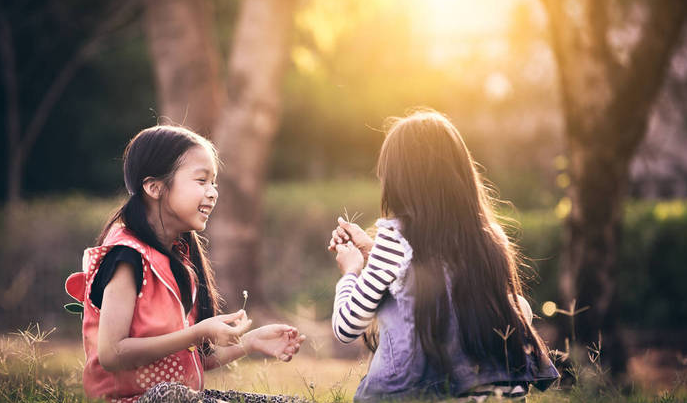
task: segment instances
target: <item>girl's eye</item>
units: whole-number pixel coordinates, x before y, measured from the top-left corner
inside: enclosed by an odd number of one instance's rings
[[[204,184],[206,181],[206,179],[197,179],[197,181]]]

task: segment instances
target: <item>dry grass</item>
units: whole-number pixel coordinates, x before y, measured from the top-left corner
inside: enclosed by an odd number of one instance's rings
[[[290,363],[281,362],[274,359],[254,359],[248,358],[240,360],[237,363],[206,373],[206,388],[224,390],[231,389],[259,393],[296,395],[310,397],[313,393],[317,401],[332,401],[333,393],[343,394],[348,400],[352,399],[355,390],[366,370],[366,365],[362,361],[335,359],[317,359],[313,357],[300,355],[295,357]]]
[[[355,390],[367,367],[365,360],[338,359],[325,356],[327,349],[304,348],[305,353],[297,356],[288,364],[275,359],[245,358],[224,367],[206,373],[206,387],[223,390],[230,389],[260,393],[298,395],[322,403],[351,402]],[[46,341],[49,332],[34,328],[0,337],[0,402],[86,402],[81,387],[81,377],[84,355],[81,345],[74,341]],[[573,363],[574,376],[579,380],[573,387],[563,390],[553,388],[545,393],[532,393],[528,401],[535,403],[549,403],[558,402],[581,403],[599,402],[670,403],[687,402],[684,373],[676,375],[674,384],[657,390],[644,390],[632,387],[622,389],[602,379],[602,368],[593,366],[597,359],[593,355],[591,364]]]

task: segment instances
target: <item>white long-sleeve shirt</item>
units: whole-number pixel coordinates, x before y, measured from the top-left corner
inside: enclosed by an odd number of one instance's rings
[[[377,225],[377,234],[366,265],[359,276],[352,273],[344,275],[338,282],[336,286],[336,293],[332,318],[332,325],[335,336],[343,343],[351,343],[364,332],[371,322],[384,295],[394,282],[401,277],[404,270],[403,265],[409,265],[409,261],[412,257],[412,248],[407,243],[398,230],[387,225]],[[527,322],[532,324],[533,314],[531,308],[526,299],[518,294],[515,303],[519,304]],[[388,220],[380,219],[378,223],[388,223]],[[394,284],[398,287],[403,284]]]
[[[405,257],[404,249],[393,232],[397,230],[379,226],[374,245],[369,254],[367,263],[359,276],[352,273],[344,275],[337,284],[332,320],[333,332],[342,343],[350,343],[362,334],[372,321],[379,303],[392,282],[398,278],[401,265]]]

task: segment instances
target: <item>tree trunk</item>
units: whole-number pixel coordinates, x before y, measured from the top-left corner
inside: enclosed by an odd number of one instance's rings
[[[568,190],[573,206],[565,226],[560,285],[560,294],[565,305],[576,298],[578,309],[589,305],[590,309],[574,319],[578,325],[576,329],[566,328],[564,334],[570,335],[580,343],[587,346],[598,343],[599,330],[603,336],[604,361],[610,364],[618,374],[625,371],[625,350],[615,324],[611,307],[614,294],[618,252],[622,227],[623,201],[627,186],[629,161],[627,157],[616,157],[603,147],[591,147],[572,136],[568,145],[571,161],[569,171],[574,185]],[[595,133],[600,136],[613,136],[615,133]],[[566,326],[569,320],[562,318]]]
[[[219,183],[223,199],[217,206],[214,219],[210,225],[211,253],[217,272],[218,285],[226,297],[229,307],[240,305],[242,290],[247,290],[250,296],[249,304],[253,306],[263,306],[265,299],[259,283],[260,273],[259,257],[262,222],[262,197],[267,163],[280,118],[282,82],[287,60],[295,0],[245,0],[241,5],[231,54],[228,66],[228,83],[229,93],[228,106],[222,112],[214,131],[214,137],[224,164],[219,176]]]
[[[207,136],[215,125],[220,111],[226,103],[223,82],[219,75],[219,56],[218,45],[212,29],[212,3],[204,0],[146,0],[144,23],[155,74],[159,111],[160,123],[180,124]]]
[[[648,17],[639,40],[627,64],[621,64],[612,53],[607,42],[608,20],[608,7],[614,3],[589,0],[576,3],[580,8],[578,13],[573,12],[558,0],[543,0],[550,19],[553,49],[557,60],[570,162],[571,185],[568,192],[572,202],[572,210],[566,221],[559,285],[562,305],[566,308],[576,298],[578,307],[589,306],[589,310],[575,318],[577,339],[582,345],[590,346],[598,341],[599,330],[602,334],[604,354],[609,357],[612,370],[617,373],[625,370],[626,354],[612,314],[618,251],[622,227],[623,203],[627,188],[629,163],[645,134],[650,109],[662,83],[674,46],[678,41],[687,10],[685,2],[676,0],[649,1],[644,4]]]

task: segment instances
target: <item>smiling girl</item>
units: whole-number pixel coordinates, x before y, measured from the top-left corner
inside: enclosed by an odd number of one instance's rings
[[[218,198],[216,183],[218,157],[214,147],[208,140],[186,129],[169,126],[155,126],[142,131],[128,143],[124,156],[124,179],[129,198],[106,224],[94,248],[85,249],[82,272],[71,275],[66,284],[67,293],[84,303],[83,339],[86,356],[83,379],[86,395],[120,402],[205,401],[226,400],[257,401],[266,396],[231,391],[225,392],[203,390],[203,371],[220,366],[254,351],[260,352],[287,361],[297,352],[303,339],[295,328],[285,325],[267,325],[246,333],[251,323],[243,310],[229,314],[218,314],[220,300],[205,249],[205,240],[197,234],[204,230]],[[289,400],[285,397],[268,396],[276,401]]]

